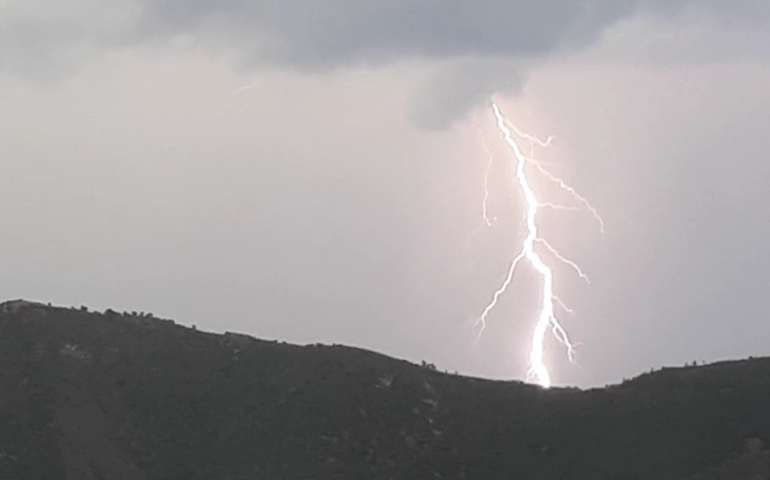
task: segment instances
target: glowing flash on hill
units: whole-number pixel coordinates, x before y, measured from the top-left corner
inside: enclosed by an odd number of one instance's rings
[[[567,333],[557,318],[555,307],[557,305],[567,312],[572,313],[554,293],[554,273],[534,247],[539,244],[556,259],[570,267],[585,281],[590,281],[576,263],[559,254],[548,242],[539,237],[537,220],[539,208],[549,208],[571,210],[575,207],[567,207],[547,202],[540,202],[533,191],[524,167],[530,162],[550,180],[556,183],[586,207],[598,222],[603,232],[604,224],[594,208],[570,186],[544,169],[541,164],[532,158],[524,155],[513,136],[514,132],[518,137],[528,140],[531,145],[547,146],[551,140],[542,141],[521,132],[507,121],[496,104],[492,102],[492,107],[499,129],[515,160],[515,173],[513,178],[523,194],[526,212],[526,224],[527,234],[520,252],[512,261],[506,277],[499,289],[495,292],[491,301],[483,311],[477,323],[480,327],[479,336],[484,331],[488,315],[497,304],[500,297],[511,284],[515,270],[521,261],[526,261],[535,269],[542,279],[542,295],[540,299],[541,307],[531,341],[530,360],[530,376],[545,388],[551,387],[551,376],[543,358],[547,331],[551,330],[559,342],[565,346],[569,359],[573,360],[574,347]]]

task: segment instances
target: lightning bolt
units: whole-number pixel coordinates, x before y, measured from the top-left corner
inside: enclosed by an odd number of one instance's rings
[[[482,145],[487,155],[488,159],[486,166],[483,182],[483,196],[481,204],[481,214],[482,220],[469,237],[468,241],[469,245],[482,228],[486,227],[490,228],[498,217],[490,218],[489,215],[489,207],[488,207],[490,191],[489,186],[489,180],[494,158],[486,143],[479,129],[479,137]]]
[[[490,192],[489,183],[492,167],[494,163],[494,157],[486,142],[483,134],[481,128],[477,127],[477,131],[480,142],[487,156],[487,161],[483,181],[483,197],[481,203],[481,221],[468,238],[468,246],[470,247],[473,240],[476,236],[484,227],[488,228],[492,227],[493,223],[497,221],[496,216],[490,218],[489,213],[489,202]],[[474,348],[480,339],[481,330],[474,345]]]
[[[483,185],[484,193],[482,201],[482,218],[487,227],[492,227],[492,222],[488,215],[489,184],[489,177],[494,158],[485,141],[483,136],[480,136],[483,147],[488,156],[488,160],[485,172]]]
[[[536,244],[542,245],[554,258],[572,268],[580,278],[590,283],[588,278],[575,262],[561,255],[545,240],[539,236],[537,219],[539,210],[545,208],[564,210],[574,210],[578,207],[561,206],[550,202],[540,202],[532,189],[524,167],[529,163],[534,165],[538,171],[557,184],[586,208],[595,218],[604,233],[604,223],[594,207],[563,180],[544,169],[542,165],[530,156],[525,156],[513,135],[529,141],[532,150],[537,145],[545,148],[551,143],[553,136],[543,141],[520,131],[505,119],[498,106],[492,101],[492,109],[499,129],[515,160],[514,180],[523,194],[526,213],[526,224],[527,234],[521,250],[512,260],[503,284],[494,293],[492,299],[483,311],[477,322],[479,329],[477,342],[487,325],[487,317],[497,304],[500,297],[506,292],[521,261],[527,261],[536,271],[542,280],[541,307],[531,340],[529,377],[535,379],[542,387],[549,388],[552,383],[551,376],[544,357],[546,334],[550,329],[555,337],[566,348],[569,361],[574,360],[574,347],[566,331],[558,320],[555,309],[556,304],[566,312],[573,313],[554,293],[554,273],[535,249]],[[485,188],[485,202],[488,195]]]
[[[246,91],[256,87],[262,80],[260,77],[251,83],[241,87],[232,92],[228,100],[220,106],[219,110],[216,113],[213,118],[217,120],[227,107],[242,93]]]

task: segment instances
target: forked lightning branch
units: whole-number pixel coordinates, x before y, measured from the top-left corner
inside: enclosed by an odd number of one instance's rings
[[[510,152],[511,170],[511,186],[519,190],[524,201],[523,205],[526,215],[526,235],[518,254],[513,258],[501,286],[495,291],[490,302],[483,311],[476,324],[480,338],[486,328],[488,317],[497,304],[501,296],[506,293],[520,264],[527,263],[536,271],[540,279],[539,312],[536,319],[531,340],[529,359],[530,368],[528,377],[547,389],[552,385],[551,374],[545,360],[545,347],[547,334],[550,330],[566,350],[569,360],[573,361],[574,347],[557,316],[557,307],[566,312],[571,312],[554,293],[554,271],[538,251],[543,251],[552,259],[566,264],[582,279],[590,283],[588,278],[575,262],[561,255],[545,238],[541,237],[538,228],[539,213],[543,207],[572,210],[578,207],[563,206],[539,199],[533,191],[526,167],[530,165],[547,180],[556,184],[570,195],[575,201],[592,214],[604,233],[604,223],[593,206],[564,181],[546,170],[542,164],[535,159],[524,155],[518,141],[525,140],[543,147],[547,147],[551,140],[543,141],[521,132],[505,118],[497,104],[491,103],[498,130]],[[489,164],[485,179],[483,214],[484,220],[489,226],[486,203],[489,196],[488,186]]]

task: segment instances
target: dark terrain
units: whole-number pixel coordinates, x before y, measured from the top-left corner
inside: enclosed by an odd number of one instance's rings
[[[589,480],[735,480],[768,478],[770,459],[761,441],[770,437],[770,359],[755,359],[702,366],[664,369],[602,390],[543,389],[521,383],[482,380],[451,375],[363,350],[339,346],[297,346],[257,340],[243,335],[205,333],[146,315],[90,312],[19,302],[0,305],[0,479],[132,480],[453,479],[494,480],[584,479]]]

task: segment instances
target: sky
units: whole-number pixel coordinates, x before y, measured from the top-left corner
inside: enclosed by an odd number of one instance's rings
[[[770,354],[766,301],[770,275],[770,214],[767,210],[770,148],[770,3],[763,0],[474,0],[249,0],[0,0],[0,297],[123,311],[145,311],[211,332],[234,331],[296,343],[332,343],[352,345],[474,376],[522,380],[527,377],[529,343],[539,306],[539,278],[523,265],[478,336],[478,318],[503,280],[525,237],[523,201],[510,176],[511,157],[494,122],[491,99],[519,129],[554,141],[532,154],[594,205],[605,229],[585,210],[542,209],[537,222],[543,237],[589,276],[589,284],[548,253],[542,255],[554,269],[556,294],[575,313],[557,312],[576,347],[573,364],[555,338],[547,339],[545,355],[556,385],[602,386],[660,367]],[[581,207],[548,178],[530,168],[533,187],[541,201]]]

